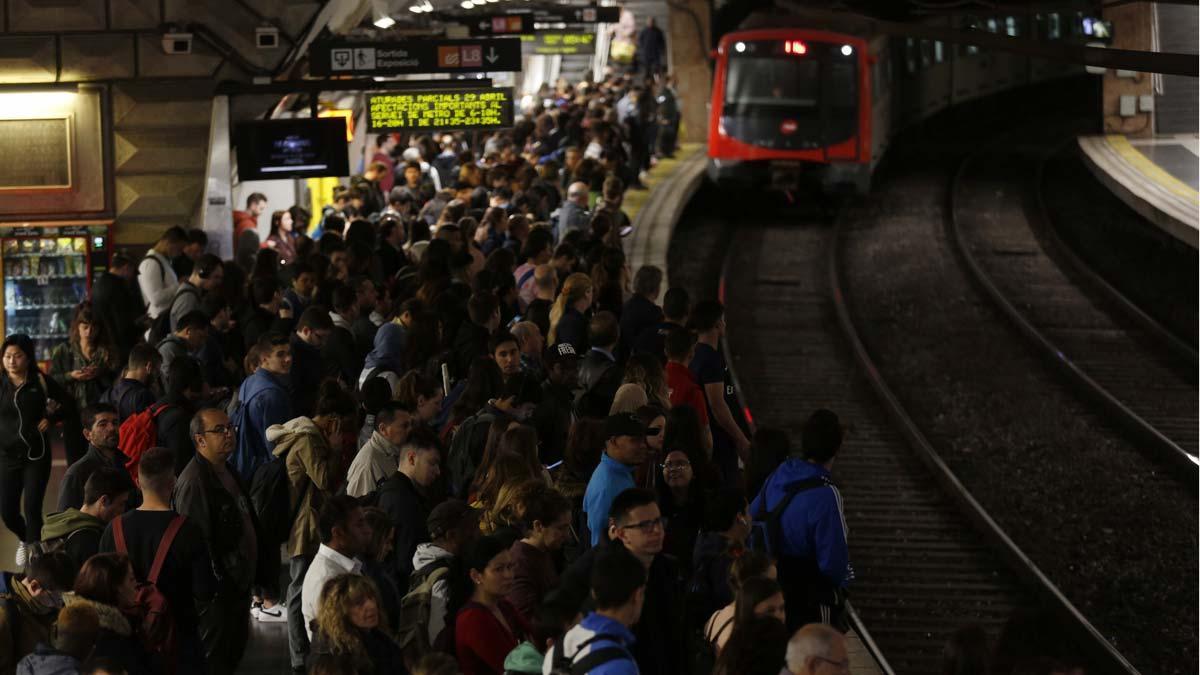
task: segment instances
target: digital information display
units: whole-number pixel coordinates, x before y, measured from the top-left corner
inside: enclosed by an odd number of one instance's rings
[[[410,91],[369,94],[367,98],[369,132],[378,132],[420,129],[437,130],[480,130],[506,128],[513,126],[513,88],[473,88],[424,91]]]
[[[346,124],[343,118],[323,118],[319,119],[287,119],[239,123],[236,135],[239,179],[243,181],[295,177],[348,176],[348,152],[345,137]]]
[[[594,32],[539,32],[535,34],[520,35],[524,52],[540,55],[566,55],[593,54],[595,50],[595,42],[596,36]]]

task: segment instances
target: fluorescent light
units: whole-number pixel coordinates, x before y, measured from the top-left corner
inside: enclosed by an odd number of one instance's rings
[[[852,55],[853,51],[853,47],[849,44],[841,46],[841,51],[842,55],[847,56]]]
[[[471,9],[474,7],[474,3],[469,0],[464,0],[461,4],[462,9]]]
[[[373,24],[378,28],[385,29],[392,27],[396,23],[394,19],[386,15],[382,15],[374,20]]]
[[[417,5],[413,5],[409,7],[409,11],[416,13],[420,13],[423,11],[421,7]]]

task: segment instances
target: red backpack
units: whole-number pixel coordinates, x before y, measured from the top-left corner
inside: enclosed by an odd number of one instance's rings
[[[169,404],[155,403],[143,410],[130,416],[120,425],[119,434],[118,448],[127,458],[126,467],[135,485],[138,485],[138,468],[142,454],[149,449],[157,446],[157,435],[156,418],[163,412],[171,407]]]
[[[169,524],[160,541],[147,580],[138,582],[135,599],[135,614],[137,619],[133,622],[141,643],[154,662],[165,668],[167,672],[173,672],[176,659],[176,643],[175,624],[168,600],[157,587],[157,581],[172,543],[186,520],[185,515],[176,515]],[[112,520],[113,537],[118,552],[128,555],[123,529],[123,516]]]

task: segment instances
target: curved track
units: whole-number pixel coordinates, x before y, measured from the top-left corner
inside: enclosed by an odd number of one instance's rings
[[[964,518],[922,464],[915,462],[904,438],[893,430],[860,373],[840,331],[831,293],[828,263],[832,234],[830,227],[810,223],[797,225],[782,217],[745,226],[730,250],[726,291],[730,330],[729,343],[741,381],[751,383],[745,394],[759,423],[786,426],[795,439],[808,412],[819,407],[833,408],[850,428],[847,443],[835,464],[834,474],[842,494],[856,579],[851,590],[852,602],[891,665],[900,673],[935,673],[940,666],[945,639],[960,626],[977,622],[995,634],[1014,609],[1032,604],[1032,598]]]
[[[1077,283],[1058,262],[1052,242],[1043,241],[1045,217],[1038,198],[1035,166],[1040,166],[1051,138],[1044,129],[1041,134],[1025,133],[1016,141],[978,153],[962,164],[952,189],[951,232],[974,278],[1021,332],[1089,398],[1097,402],[1145,448],[1153,451],[1188,483],[1194,485],[1200,438],[1196,371],[1162,343],[1161,332],[1129,317],[1114,299]]]

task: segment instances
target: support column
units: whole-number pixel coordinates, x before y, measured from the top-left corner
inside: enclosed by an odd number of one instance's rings
[[[1155,76],[1150,73],[1108,69],[1103,76],[1102,112],[1104,133],[1123,134],[1132,138],[1145,138],[1155,135],[1153,110],[1148,110],[1141,104],[1153,96]],[[1152,3],[1138,2],[1129,4],[1104,7],[1103,18],[1113,23],[1115,29],[1111,48],[1148,51],[1156,51],[1155,37],[1154,10]]]
[[[230,154],[229,122],[229,101],[227,96],[214,96],[212,104],[212,111],[209,132],[208,160],[206,167],[204,197],[202,201],[201,226],[208,236],[210,244],[209,250],[224,259],[233,259],[232,189],[231,180],[232,166]]]
[[[707,0],[669,0],[668,42],[680,101],[682,117],[680,136],[682,141],[693,142],[704,142],[707,136],[708,106],[710,99],[712,73],[709,67],[709,58],[711,39],[711,3]]]

